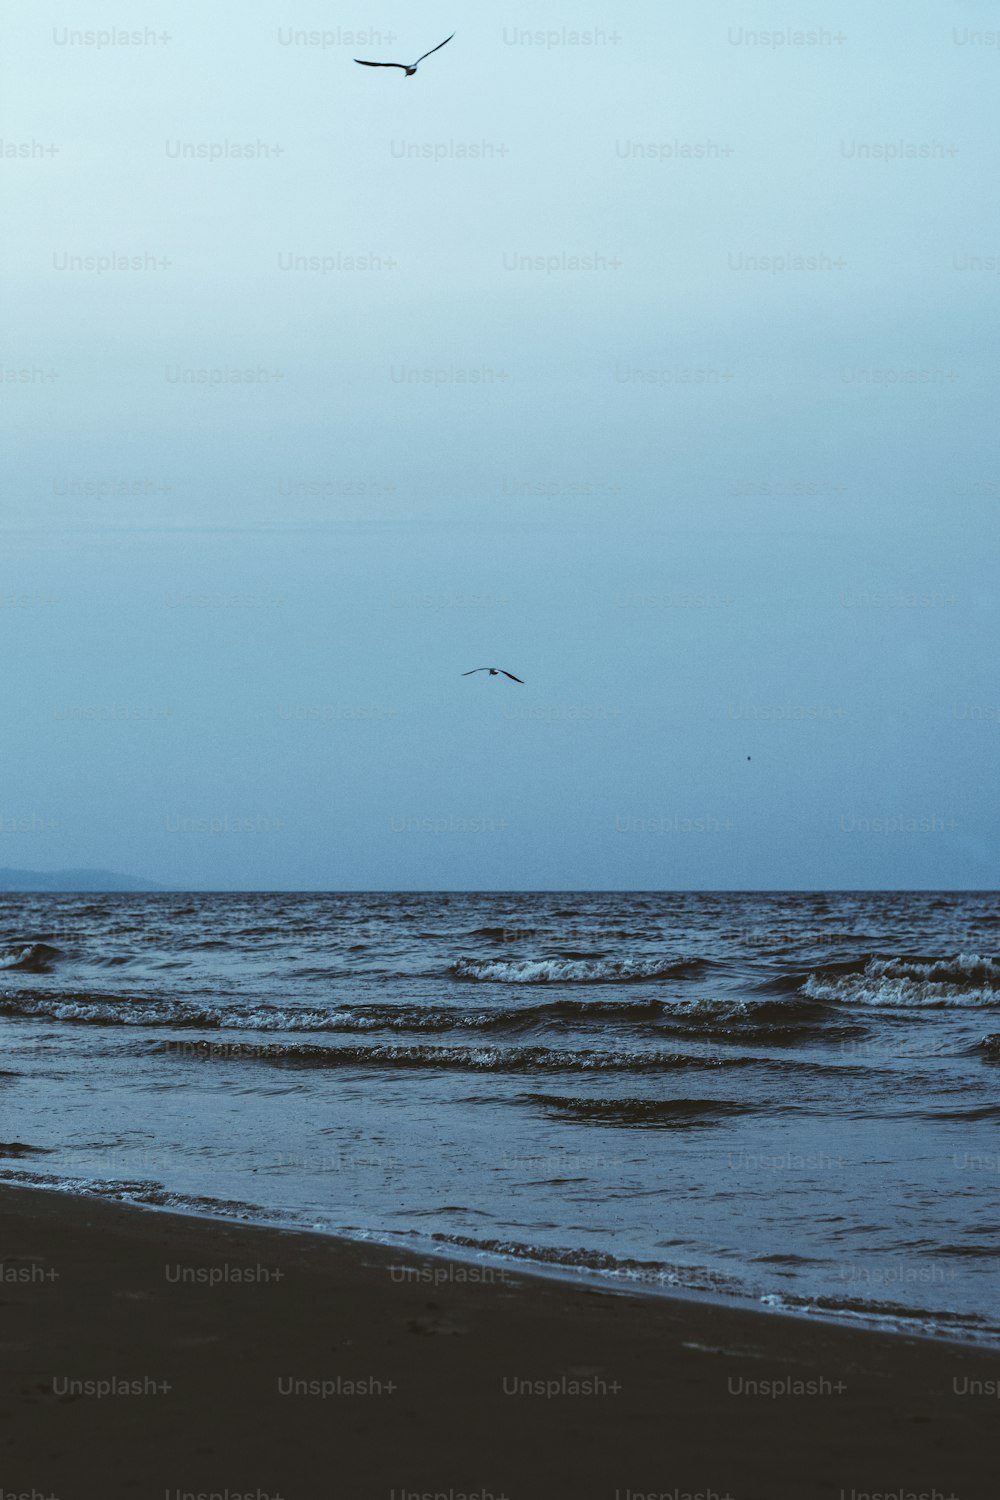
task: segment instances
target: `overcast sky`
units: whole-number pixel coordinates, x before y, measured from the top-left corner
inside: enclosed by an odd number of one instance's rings
[[[597,6],[361,3],[99,5],[9,0],[3,25],[3,391],[8,454],[0,520],[0,678],[5,726],[0,866],[104,866],[185,888],[540,888],[995,887],[997,842],[997,311],[1000,259],[997,9],[984,3]],[[457,32],[414,76],[356,67],[352,56],[408,61]],[[490,663],[525,681],[459,674]]]

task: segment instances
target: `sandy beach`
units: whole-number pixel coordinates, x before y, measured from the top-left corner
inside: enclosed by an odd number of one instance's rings
[[[97,1199],[3,1187],[3,1392],[0,1410],[2,1493],[73,1497],[145,1496],[174,1500],[193,1495],[314,1500],[321,1496],[498,1500],[639,1500],[650,1495],[707,1500],[862,1500],[866,1497],[985,1500],[995,1494],[1000,1414],[1000,1356],[993,1352],[712,1304],[594,1288],[461,1262],[406,1258],[391,1248],[137,1209]]]

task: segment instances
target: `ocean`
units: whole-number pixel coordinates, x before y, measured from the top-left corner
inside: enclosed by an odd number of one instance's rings
[[[456,1257],[468,1268],[537,1268],[640,1289],[710,1297],[1000,1346],[1000,964],[994,956],[1000,904],[994,893],[506,893],[0,895],[0,1179],[186,1211],[310,1229]]]

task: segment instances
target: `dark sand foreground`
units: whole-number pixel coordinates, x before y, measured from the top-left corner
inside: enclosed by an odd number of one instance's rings
[[[1000,1493],[1000,1399],[973,1391],[1000,1389],[1000,1356],[942,1343],[876,1334],[723,1306],[605,1292],[520,1274],[402,1257],[393,1251],[323,1238],[142,1211],[102,1201],[4,1187],[0,1192],[2,1280],[0,1284],[0,1492],[8,1496],[177,1498],[207,1493],[258,1500],[397,1500],[434,1495],[450,1500],[645,1500],[648,1495],[706,1500],[859,1500],[865,1495],[992,1500]]]

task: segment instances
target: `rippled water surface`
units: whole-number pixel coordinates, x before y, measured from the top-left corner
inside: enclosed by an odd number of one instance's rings
[[[1,1176],[382,1239],[521,1258],[850,1317],[884,1318],[899,1326],[1000,1343],[1000,962],[996,961],[1000,900],[990,893],[419,894],[0,895]]]

